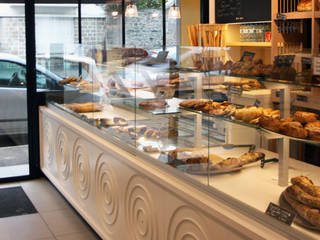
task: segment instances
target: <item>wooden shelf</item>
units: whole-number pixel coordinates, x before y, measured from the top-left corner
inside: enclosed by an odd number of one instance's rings
[[[315,11],[315,18],[320,18],[320,11]]]
[[[310,11],[308,12],[295,12],[285,13],[281,13],[281,14],[286,16],[287,20],[294,19],[311,19],[312,17],[312,12]]]
[[[228,42],[230,43],[226,43],[226,46],[232,47],[232,46],[249,47],[271,47],[271,42]]]

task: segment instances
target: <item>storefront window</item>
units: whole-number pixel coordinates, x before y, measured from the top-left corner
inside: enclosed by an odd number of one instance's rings
[[[163,45],[162,12],[162,0],[139,0],[134,2],[133,2],[137,7],[138,12],[138,16],[134,17],[126,16],[126,24],[125,28],[126,40],[126,46],[130,47],[149,48],[159,48]],[[127,7],[132,2],[128,2],[125,7]]]

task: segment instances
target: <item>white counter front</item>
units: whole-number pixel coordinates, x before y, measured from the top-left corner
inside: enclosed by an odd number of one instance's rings
[[[233,192],[230,188],[231,181],[237,179],[237,175],[223,181],[228,176],[218,175],[219,181],[211,177],[209,185],[216,187],[211,188],[201,183],[201,179],[194,179],[162,163],[145,159],[123,144],[118,144],[108,140],[100,130],[72,116],[53,106],[49,108],[45,107],[40,107],[40,121],[41,167],[42,171],[81,215],[104,240],[169,240],[256,239],[315,239],[316,234],[305,234],[294,227],[288,226],[269,217],[249,206],[255,204],[261,209],[268,202],[277,200],[270,197],[266,187],[266,197],[260,196],[256,203],[252,202],[252,196],[248,196],[248,209],[244,204],[236,205],[237,201],[231,201],[221,193],[225,188],[234,198],[243,193],[237,187]],[[258,177],[266,178],[269,171],[255,171],[248,169],[246,175],[254,174]],[[264,182],[266,186],[275,186],[277,195],[282,189],[271,179],[276,176],[268,176],[271,182]],[[225,182],[225,186],[216,185],[220,182]],[[253,180],[249,176],[241,179]],[[266,167],[273,168],[276,166],[268,165]]]

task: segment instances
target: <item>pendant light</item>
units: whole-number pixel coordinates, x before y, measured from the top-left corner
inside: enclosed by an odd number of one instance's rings
[[[116,18],[117,16],[118,18],[119,12],[117,11],[112,11],[111,13],[112,17]]]
[[[126,8],[125,15],[127,17],[136,17],[138,16],[138,12],[137,7],[133,2],[132,0]]]
[[[180,10],[178,6],[177,7],[175,2],[173,5],[173,6],[170,7],[169,11],[168,18],[179,19],[181,18]]]

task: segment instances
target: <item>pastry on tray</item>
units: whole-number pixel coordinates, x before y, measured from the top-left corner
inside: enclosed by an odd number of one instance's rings
[[[148,146],[143,146],[143,151],[145,152],[152,153],[156,153],[160,151],[158,147]]]
[[[281,122],[280,127],[280,132],[285,135],[297,138],[301,138],[306,139],[308,136],[308,132],[303,126],[300,122],[292,121],[294,122]]]
[[[66,107],[73,111],[77,113],[82,113],[95,112],[99,112],[103,110],[103,105],[101,104],[90,102],[86,102],[88,103],[79,103],[65,104],[65,108]]]
[[[114,117],[113,120],[114,124],[117,126],[127,126],[128,124],[127,120],[123,119],[125,118],[118,117]]]
[[[266,154],[258,152],[254,152],[252,153],[246,153],[241,156],[238,158],[228,158],[218,163],[211,166],[210,164],[210,170],[216,170],[227,169],[238,168],[243,166],[260,160],[264,158]]]
[[[297,121],[303,124],[313,122],[317,120],[318,116],[318,114],[307,112],[298,111],[294,114],[293,119],[295,121]]]
[[[284,198],[289,204],[299,215],[301,217],[308,222],[316,227],[320,227],[320,187],[314,185],[312,181],[308,178],[304,176],[300,176],[291,179],[292,185],[286,188],[286,189],[283,193]]]
[[[208,155],[208,153],[202,149],[192,148],[183,148],[179,149],[172,150],[167,153],[169,157],[169,164],[174,166],[183,165],[187,165],[186,170],[191,172],[194,171],[202,171],[205,173],[207,170],[212,171],[218,171],[224,170],[226,171],[241,167],[248,164],[258,161],[264,158],[266,154],[257,152],[251,153],[246,153],[238,158],[233,158],[221,159],[218,161],[213,161],[213,155]]]
[[[77,77],[69,77],[64,79],[59,81],[59,83],[60,85],[72,83],[70,82],[76,82],[80,79]]]
[[[152,101],[140,102],[139,104],[139,108],[141,108],[151,110],[160,108],[164,108],[168,107],[168,103],[167,105],[166,101],[162,100],[154,100]]]
[[[314,122],[308,123],[305,125],[305,129],[308,131],[308,135],[310,139],[315,140],[316,140],[320,141],[320,122],[319,120]]]

